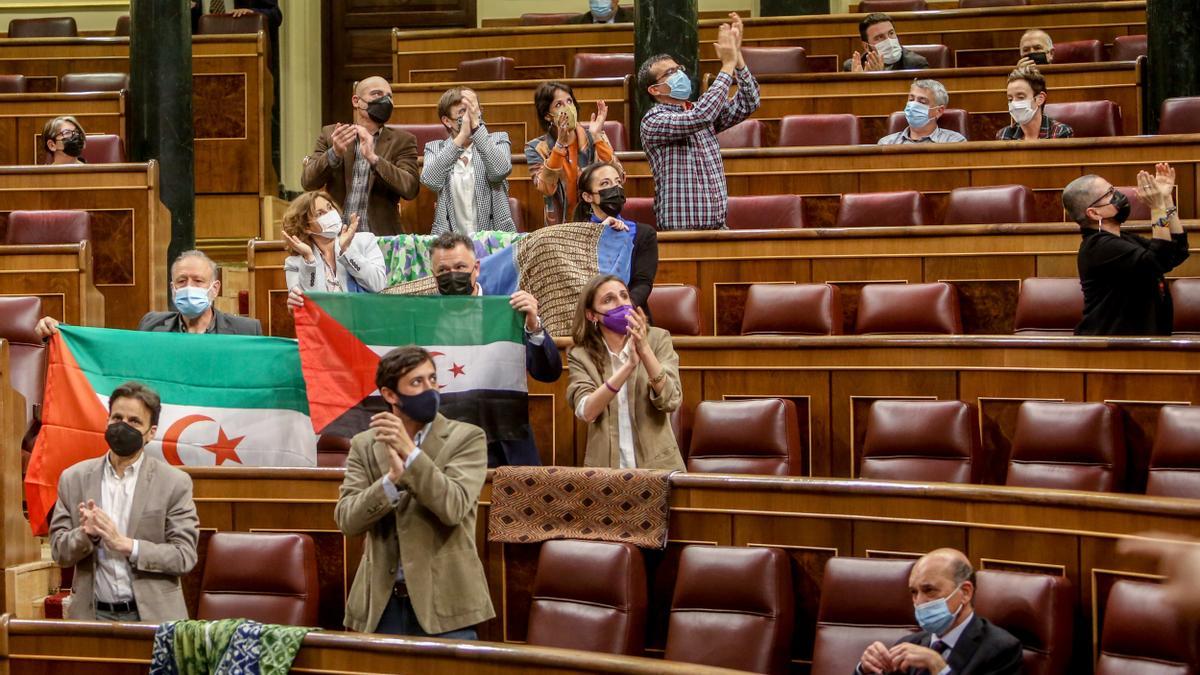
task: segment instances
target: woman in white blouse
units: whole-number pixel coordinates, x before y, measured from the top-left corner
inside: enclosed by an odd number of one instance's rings
[[[301,193],[289,206],[282,219],[282,235],[291,254],[284,263],[286,281],[289,289],[301,292],[378,292],[387,286],[387,273],[383,254],[377,243],[375,235],[369,232],[358,232],[358,218],[356,214],[345,223],[340,209],[325,190]]]

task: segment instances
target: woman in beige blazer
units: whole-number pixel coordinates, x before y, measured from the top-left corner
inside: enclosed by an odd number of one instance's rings
[[[597,467],[684,470],[684,464],[670,424],[670,414],[680,406],[682,397],[678,369],[678,359],[667,331],[649,326],[644,311],[633,308],[626,284],[617,276],[602,275],[594,278],[581,293],[572,331],[574,346],[568,354],[569,376],[567,399],[577,417],[589,424],[584,465]]]

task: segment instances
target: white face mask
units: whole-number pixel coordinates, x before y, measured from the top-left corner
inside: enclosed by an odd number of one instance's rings
[[[1016,124],[1021,125],[1026,124],[1034,118],[1036,111],[1030,100],[1024,100],[1022,101],[1013,101],[1009,103],[1009,111],[1010,115]]]
[[[337,211],[331,210],[317,218],[317,222],[322,228],[321,232],[313,233],[327,238],[334,238],[339,235],[343,225],[341,218]]]
[[[886,65],[893,65],[901,59],[902,53],[902,48],[898,38],[888,38],[875,44],[875,49]]]

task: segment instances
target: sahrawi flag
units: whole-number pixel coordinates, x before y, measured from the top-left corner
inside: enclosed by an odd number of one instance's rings
[[[440,412],[448,417],[482,427],[491,441],[521,438],[528,433],[527,384],[523,338],[524,317],[512,309],[506,296],[422,296],[310,293],[295,320],[313,427],[318,433],[350,437],[368,428],[370,415],[388,409],[374,381],[381,356],[399,346],[416,345],[426,348],[434,358],[441,397]]]
[[[46,517],[55,505],[58,476],[72,464],[106,453],[105,431],[108,423],[108,394],[131,379],[150,386],[161,396],[162,410],[155,437],[145,451],[177,466],[316,466],[316,438],[312,431],[296,342],[289,340],[256,336],[202,335],[59,326],[60,333],[50,343],[41,428],[25,478],[26,498],[35,534],[45,534]]]

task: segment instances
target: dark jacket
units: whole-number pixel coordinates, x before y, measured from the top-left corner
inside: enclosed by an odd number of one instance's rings
[[[635,13],[634,8],[630,7],[618,6],[614,23],[633,23],[635,19]],[[589,11],[571,18],[564,23],[568,24],[590,24],[595,23],[594,17],[590,10]]]
[[[1075,330],[1076,335],[1171,335],[1173,320],[1173,309],[1169,286],[1163,276],[1189,257],[1187,234],[1183,233],[1172,235],[1172,240],[1147,239],[1123,231],[1119,237],[1092,227],[1083,231],[1077,262],[1084,298],[1083,318]]]
[[[213,308],[214,317],[205,333],[214,334],[251,335],[262,335],[261,325],[258,319],[226,314]],[[137,330],[155,332],[182,332],[186,331],[184,319],[179,312],[156,312],[152,311],[144,315],[140,321]]]
[[[632,304],[643,309],[648,317],[653,321],[648,303],[648,299],[651,293],[658,266],[658,253],[657,232],[653,226],[643,223],[638,223],[635,236],[631,262],[630,277],[628,288]]]
[[[954,675],[1019,675],[1022,671],[1023,650],[1021,642],[1005,630],[976,615],[969,622],[950,652],[947,663]],[[930,647],[931,633],[921,631],[901,638],[897,643],[910,643]]]
[[[488,466],[492,468],[507,465],[541,465],[540,457],[534,439],[531,427],[527,426],[525,438],[508,440],[493,440],[488,442]],[[551,335],[543,329],[543,340],[540,346],[526,340],[526,369],[529,375],[539,382],[553,383],[559,379],[563,371],[560,353]]]
[[[902,47],[902,54],[900,59],[890,66],[885,64],[884,70],[889,71],[924,69],[928,69],[930,66],[926,58],[914,52]],[[852,59],[846,59],[843,64],[843,71],[852,71]],[[867,62],[867,53],[863,52],[860,57],[863,64]]]

